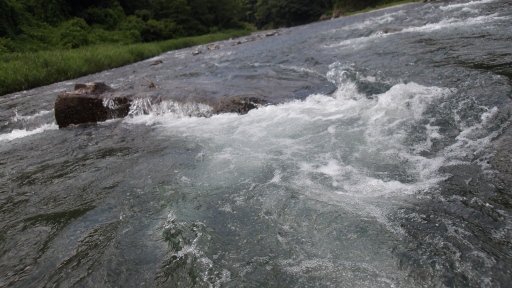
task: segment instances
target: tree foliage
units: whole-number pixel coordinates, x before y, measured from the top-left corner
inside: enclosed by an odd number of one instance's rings
[[[65,22],[60,26],[61,30],[59,36],[59,43],[62,47],[70,49],[80,47],[89,44],[88,30],[89,26],[87,24],[83,19],[79,18],[75,18]]]
[[[18,25],[18,15],[16,9],[5,0],[0,0],[0,37],[3,37],[7,38],[15,36],[19,32]]]
[[[393,0],[0,0],[0,51],[52,49],[54,47],[76,48],[81,46],[100,42],[127,43],[159,41],[178,37],[199,35],[231,28],[277,28],[303,24],[318,20],[320,16],[334,9],[342,9],[346,11],[365,8],[392,1]]]
[[[313,0],[259,0],[256,4],[256,9],[255,13],[256,23],[258,27],[272,27],[293,26],[308,23],[319,19],[322,14],[326,12],[329,8],[324,2]]]

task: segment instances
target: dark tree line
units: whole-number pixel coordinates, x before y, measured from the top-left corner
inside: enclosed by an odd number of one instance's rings
[[[54,45],[72,48],[93,43],[110,42],[120,42],[127,43],[156,41],[179,37],[200,35],[226,29],[260,29],[285,27],[303,24],[318,20],[322,15],[330,13],[335,9],[347,11],[360,9],[392,1],[393,0],[0,0],[0,52],[12,43],[32,41],[37,46]]]

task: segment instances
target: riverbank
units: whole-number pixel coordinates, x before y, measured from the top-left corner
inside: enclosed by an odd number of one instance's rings
[[[9,53],[0,55],[0,96],[7,94],[34,88],[87,75],[130,64],[153,57],[165,52],[243,36],[250,34],[248,30],[231,30],[223,32],[194,37],[189,37],[158,42],[125,45],[111,44],[94,45],[68,50],[57,50],[33,52]],[[406,0],[386,4],[357,11],[345,13],[344,16],[366,13],[409,5],[421,2],[417,0]]]
[[[165,52],[199,45],[248,35],[249,31],[241,30],[231,30],[223,32],[194,37],[189,37],[158,42],[123,45],[109,44],[95,45],[68,50],[58,50],[20,53],[7,53],[0,56],[0,95],[21,91],[87,75],[130,64],[153,57]]]

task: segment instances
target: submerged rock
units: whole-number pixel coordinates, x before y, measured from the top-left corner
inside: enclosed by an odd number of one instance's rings
[[[150,66],[155,66],[163,63],[163,61],[159,60],[157,60],[153,62]]]
[[[268,104],[268,102],[262,99],[254,97],[234,97],[232,98],[222,99],[218,105],[215,105],[213,112],[214,114],[229,113],[237,113],[241,115],[247,114],[250,110],[255,109],[261,106]]]
[[[88,83],[86,84],[76,84],[74,92],[66,92],[59,94],[55,102],[54,108],[55,114],[55,118],[59,128],[64,128],[74,124],[78,124],[95,123],[108,120],[108,119],[121,118],[127,116],[130,109],[131,100],[123,96],[106,95],[110,92],[113,92],[113,89],[103,83]]]

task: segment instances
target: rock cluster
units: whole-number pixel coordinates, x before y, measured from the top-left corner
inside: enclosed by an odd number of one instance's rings
[[[54,107],[56,121],[60,129],[71,125],[86,124],[93,124],[111,119],[126,117],[130,111],[132,103],[136,103],[140,96],[135,98],[119,95],[111,88],[105,84],[100,82],[83,84],[76,84],[73,92],[65,92],[58,95]],[[212,107],[213,114],[229,113],[246,114],[251,110],[268,104],[266,101],[256,97],[234,96],[236,97],[225,97],[222,99],[197,99],[189,102],[204,104]],[[150,105],[158,104],[161,100],[157,100],[156,103],[150,100]]]
[[[277,36],[280,35],[279,29],[274,31],[270,31],[263,34],[255,34],[245,38],[231,42],[230,46],[235,46],[250,42],[259,40],[263,39],[267,37]],[[225,45],[223,45],[212,43],[212,44],[207,44],[206,49],[211,51],[220,49]],[[204,52],[200,50],[196,50],[191,53],[192,56],[196,56],[204,53]]]
[[[259,34],[244,38],[244,39],[236,41],[231,43],[231,46],[234,46],[246,43],[248,42],[260,40],[265,38],[266,37],[278,36],[279,35],[279,31],[277,30],[275,31],[271,31],[264,34]]]

